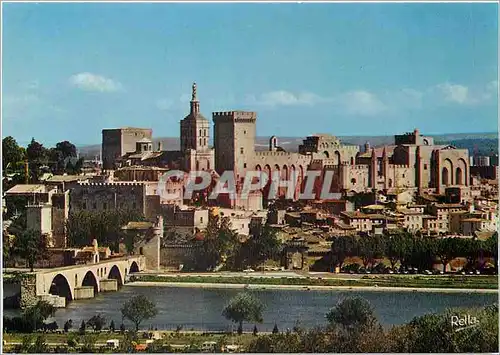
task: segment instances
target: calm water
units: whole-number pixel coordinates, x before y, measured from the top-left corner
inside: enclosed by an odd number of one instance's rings
[[[340,300],[346,297],[362,296],[372,304],[381,323],[387,326],[406,323],[416,316],[434,312],[439,312],[452,307],[471,307],[488,305],[497,302],[498,298],[496,294],[440,293],[414,292],[380,292],[354,291],[346,292],[336,291],[252,290],[251,292],[264,303],[265,309],[263,313],[264,323],[258,326],[259,330],[272,330],[275,321],[280,329],[292,328],[298,320],[302,326],[311,327],[325,324],[325,314]],[[159,313],[155,318],[143,324],[141,328],[157,327],[159,329],[174,329],[178,325],[182,325],[184,330],[194,329],[213,330],[231,330],[231,323],[220,314],[230,298],[242,291],[233,289],[211,289],[189,288],[124,286],[119,292],[104,293],[91,300],[72,301],[65,309],[57,309],[55,319],[61,328],[67,319],[73,319],[74,326],[78,327],[82,320],[87,320],[97,313],[105,316],[108,321],[114,320],[117,329],[122,321],[120,309],[123,303],[134,295],[142,294],[148,297],[156,303]],[[16,314],[15,310],[5,310],[5,314],[9,316]],[[253,324],[245,327],[249,330],[253,329]],[[132,327],[130,323],[125,322],[128,327]]]

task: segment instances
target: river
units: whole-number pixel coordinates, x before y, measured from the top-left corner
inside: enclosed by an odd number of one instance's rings
[[[301,326],[312,327],[325,324],[325,314],[340,300],[346,297],[363,297],[371,303],[381,324],[387,326],[407,323],[416,316],[443,311],[448,308],[483,306],[497,302],[498,294],[462,293],[407,292],[340,291],[265,290],[252,290],[251,292],[266,305],[263,313],[264,323],[257,326],[260,331],[271,331],[276,322],[280,330],[293,327],[298,320]],[[109,323],[113,319],[118,329],[122,321],[120,309],[123,303],[135,295],[141,294],[146,296],[156,303],[159,313],[155,318],[143,323],[140,328],[174,329],[181,324],[183,330],[207,330],[214,331],[231,330],[231,323],[220,314],[230,298],[242,290],[234,289],[206,289],[198,288],[150,286],[123,286],[119,292],[102,293],[93,299],[70,302],[66,308],[56,310],[55,319],[61,328],[67,319],[72,319],[74,326],[78,328],[82,320],[87,320],[96,314],[102,314]],[[18,310],[5,310],[5,315],[10,316],[19,314]],[[253,324],[245,326],[246,330],[253,330]],[[127,328],[132,328],[131,324],[126,322]]]

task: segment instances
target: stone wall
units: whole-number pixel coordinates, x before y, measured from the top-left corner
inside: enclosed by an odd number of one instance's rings
[[[196,248],[193,244],[181,244],[179,245],[166,245],[161,248],[160,255],[160,263],[162,267],[178,268],[181,265],[193,264]]]
[[[20,299],[20,308],[23,309],[30,307],[34,305],[38,302],[38,298],[36,294],[36,277],[33,275],[27,275],[22,278],[21,282]]]

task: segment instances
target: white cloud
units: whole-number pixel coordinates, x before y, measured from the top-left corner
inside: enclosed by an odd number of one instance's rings
[[[381,112],[386,109],[386,105],[375,95],[367,91],[361,90],[349,92],[333,96],[323,96],[309,92],[294,93],[286,90],[279,90],[265,93],[257,97],[253,95],[247,96],[246,103],[250,105],[259,105],[271,107],[282,106],[311,106],[319,104],[329,104],[333,106],[332,109],[346,114],[355,115],[373,115]]]
[[[470,87],[460,84],[443,83],[435,86],[429,90],[431,94],[435,94],[437,91],[438,98],[446,102],[462,105],[475,105],[487,102],[492,99],[497,99],[498,95],[498,81],[495,80],[481,86]]]
[[[437,85],[437,87],[441,92],[443,94],[446,101],[458,103],[463,104],[467,103],[471,101],[469,94],[469,90],[467,86],[456,84],[445,83]]]
[[[341,95],[335,100],[343,109],[347,114],[356,115],[369,116],[378,114],[386,110],[387,106],[374,94],[367,91],[361,90],[349,92]]]
[[[247,101],[252,104],[257,104],[267,106],[281,106],[304,105],[313,105],[319,103],[328,101],[328,98],[324,98],[320,96],[313,93],[307,92],[298,93],[296,94],[288,91],[282,90],[278,90],[265,93],[256,98],[252,95],[248,97]]]
[[[98,75],[86,72],[82,73],[79,73],[72,76],[69,79],[70,84],[81,89],[86,91],[109,92],[115,92],[123,90],[123,86],[120,82]]]

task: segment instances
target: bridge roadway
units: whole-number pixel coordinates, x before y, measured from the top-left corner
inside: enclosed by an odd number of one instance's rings
[[[94,263],[81,264],[49,269],[41,269],[34,272],[36,276],[35,287],[35,292],[36,298],[52,297],[49,295],[58,296],[61,298],[65,298],[65,302],[77,299],[91,298],[99,292],[112,291],[117,290],[119,286],[123,285],[128,275],[135,272],[144,271],[146,264],[145,257],[140,255],[115,258],[110,258]]]

